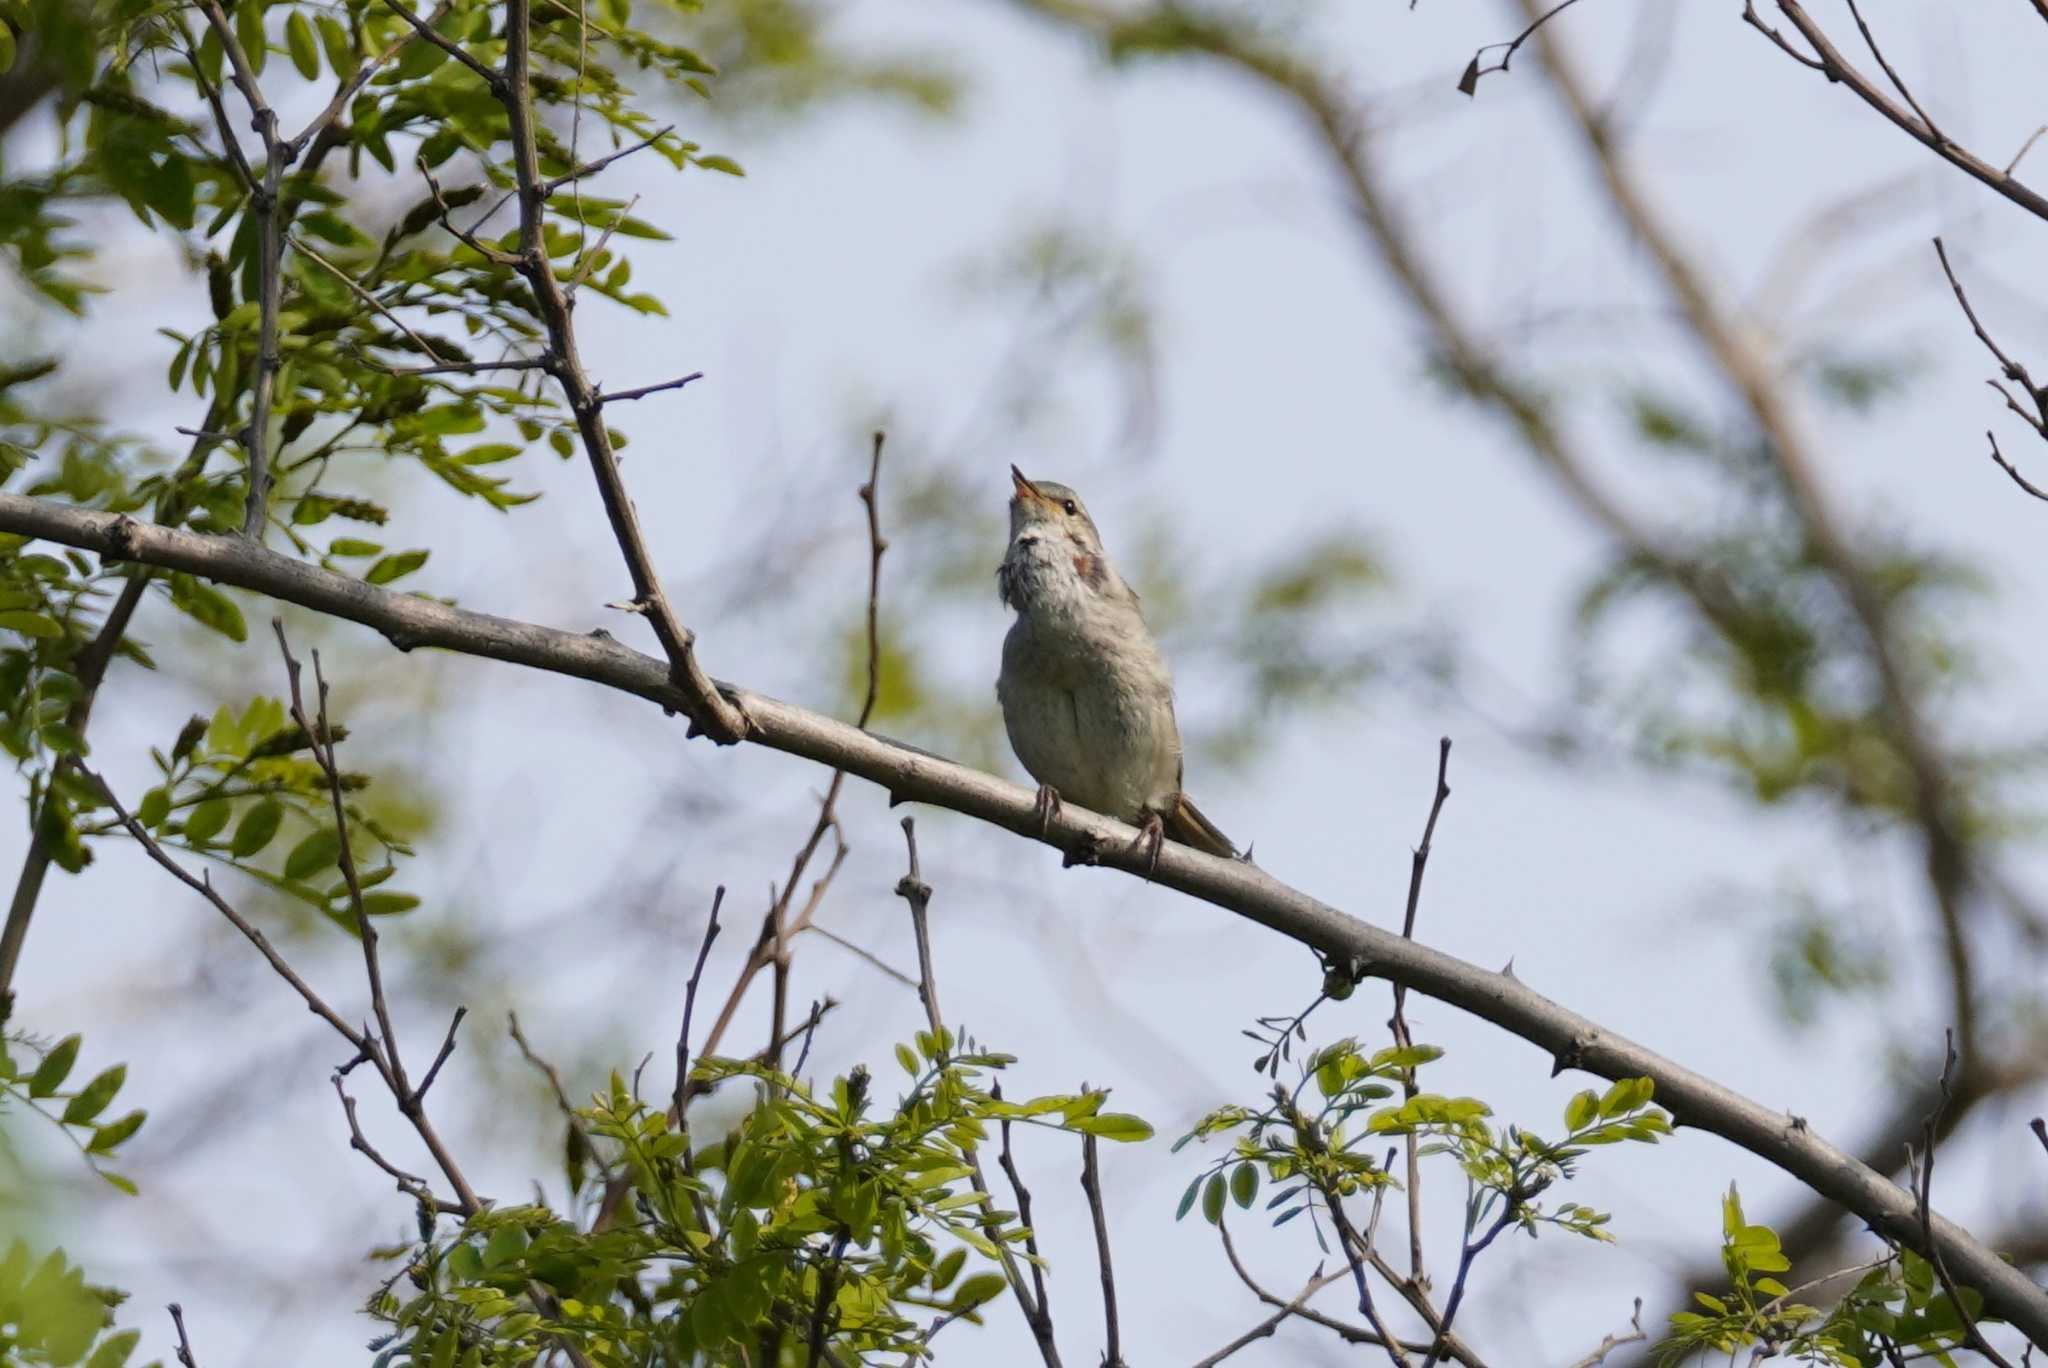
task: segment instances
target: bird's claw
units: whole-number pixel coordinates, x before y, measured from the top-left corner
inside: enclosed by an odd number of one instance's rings
[[[1156,813],[1147,813],[1137,835],[1125,849],[1132,854],[1143,852],[1145,859],[1145,874],[1148,882],[1153,879],[1165,838],[1163,819]]]
[[[1039,822],[1040,840],[1051,841],[1051,823],[1062,811],[1062,803],[1058,792],[1049,784],[1041,784],[1037,792],[1033,810]]]

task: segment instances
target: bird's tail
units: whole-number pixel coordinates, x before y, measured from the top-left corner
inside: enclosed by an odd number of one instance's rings
[[[1184,793],[1177,793],[1171,808],[1163,817],[1164,831],[1172,839],[1208,854],[1233,859],[1238,858],[1238,851],[1227,837],[1197,809]]]

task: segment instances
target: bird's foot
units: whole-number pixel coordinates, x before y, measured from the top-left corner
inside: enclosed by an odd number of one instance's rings
[[[1145,868],[1147,882],[1151,881],[1155,873],[1159,856],[1165,840],[1164,821],[1157,812],[1147,812],[1140,826],[1138,834],[1126,848],[1128,852],[1135,854],[1142,852],[1146,861]]]
[[[1051,841],[1051,822],[1060,815],[1062,802],[1056,789],[1049,784],[1040,784],[1033,809],[1039,823],[1040,840]]]

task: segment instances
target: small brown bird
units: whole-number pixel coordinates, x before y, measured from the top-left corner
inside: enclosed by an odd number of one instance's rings
[[[1048,823],[1063,799],[1141,827],[1140,841],[1154,863],[1165,836],[1212,855],[1235,859],[1237,849],[1182,793],[1183,757],[1168,668],[1141,614],[1138,597],[1118,575],[1079,496],[1063,485],[1027,479],[1014,465],[1009,546],[998,572],[999,597],[1018,614],[1005,640],[997,690],[1012,748],[1038,782],[1040,820]]]

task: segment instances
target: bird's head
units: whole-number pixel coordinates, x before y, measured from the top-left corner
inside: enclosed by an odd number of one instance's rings
[[[1088,553],[1098,554],[1103,550],[1100,535],[1076,492],[1062,484],[1028,479],[1012,465],[1013,495],[1009,506],[1012,541],[1029,534],[1067,540]]]

